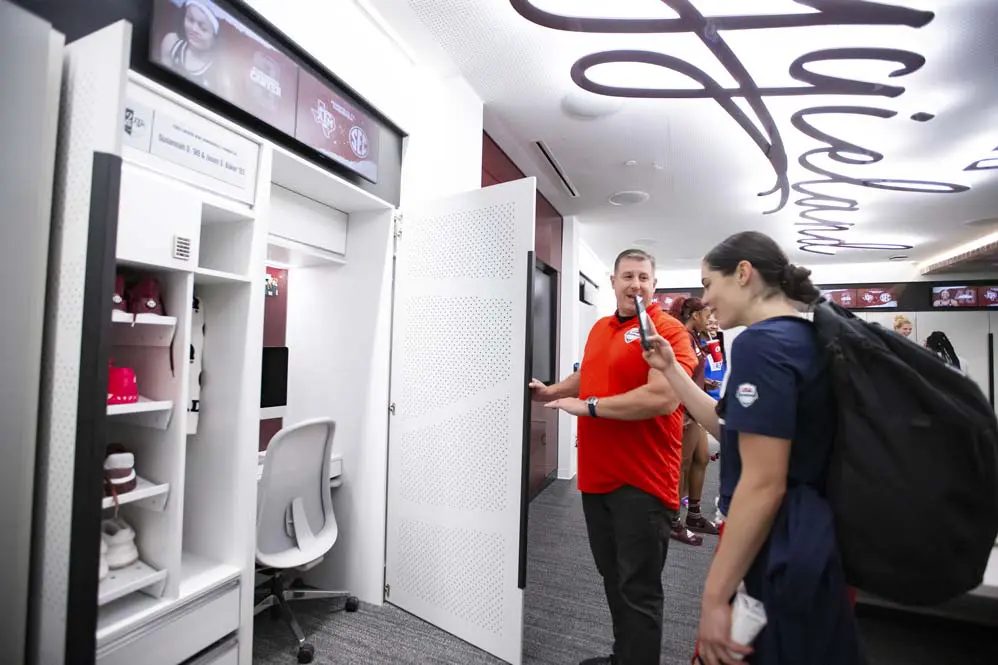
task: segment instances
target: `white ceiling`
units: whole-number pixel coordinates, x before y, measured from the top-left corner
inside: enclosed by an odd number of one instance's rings
[[[662,264],[675,268],[694,267],[705,251],[728,234],[749,228],[764,231],[780,240],[796,260],[811,263],[881,260],[900,253],[917,260],[992,229],[980,220],[998,218],[998,170],[964,170],[998,146],[998,78],[994,75],[998,56],[998,2],[990,0],[883,0],[884,5],[935,12],[925,27],[845,25],[728,30],[717,18],[736,15],[819,15],[814,7],[829,6],[856,12],[874,4],[860,0],[521,0],[370,0],[392,26],[420,51],[457,67],[486,103],[489,117],[506,130],[499,141],[527,173],[541,177],[543,190],[563,214],[581,216],[587,241],[606,263],[622,248],[646,239]],[[790,64],[805,53],[835,48],[900,49],[924,56],[926,64],[911,74],[889,77],[896,63],[856,59],[808,65],[811,72],[904,88],[896,97],[847,94],[765,96],[761,100],[786,148],[789,185],[818,178],[798,164],[800,154],[825,145],[795,129],[790,118],[800,109],[827,106],[867,106],[897,113],[888,119],[839,114],[812,116],[813,126],[885,156],[878,164],[847,164],[816,155],[813,164],[850,178],[948,182],[971,188],[961,193],[919,193],[887,191],[851,184],[817,186],[821,192],[855,199],[859,211],[826,213],[827,218],[856,225],[846,232],[823,234],[846,242],[914,245],[912,251],[837,249],[830,257],[798,251],[801,195],[791,189],[784,209],[768,216],[761,213],[779,205],[780,193],[761,198],[758,193],[774,187],[777,171],[751,137],[714,99],[627,98],[617,113],[597,120],[581,120],[564,113],[566,94],[608,100],[578,87],[571,75],[573,64],[591,53],[624,49],[666,54],[697,67],[729,91],[740,86],[707,45],[728,49],[760,88],[808,86],[788,75]],[[568,17],[674,19],[696,11],[708,19],[704,40],[694,33],[606,34],[606,23],[589,33],[542,27],[517,12],[514,3]],[[693,90],[703,87],[686,76],[651,64],[603,64],[589,70],[589,78],[602,85]],[[572,199],[557,183],[533,142],[544,140],[581,196]],[[643,190],[651,195],[645,203],[622,207],[610,205],[607,197],[620,190]],[[761,124],[744,98],[734,101],[755,128]],[[910,118],[920,111],[936,117],[923,123]]]

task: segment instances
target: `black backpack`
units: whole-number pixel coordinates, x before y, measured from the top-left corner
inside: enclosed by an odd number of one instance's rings
[[[852,586],[886,600],[909,605],[933,605],[952,599],[980,585],[998,534],[998,424],[992,405],[974,381],[916,343],[878,325],[864,321],[824,298],[815,305],[813,319],[818,338],[828,358],[837,405],[838,426],[828,481],[828,496],[835,518],[836,532],[847,581]]]

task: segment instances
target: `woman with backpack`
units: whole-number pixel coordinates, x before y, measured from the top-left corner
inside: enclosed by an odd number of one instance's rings
[[[696,663],[729,665],[743,660],[758,665],[817,663],[824,665],[859,665],[865,663],[837,549],[831,510],[824,496],[836,426],[836,408],[830,374],[812,323],[800,316],[793,302],[812,303],[821,295],[809,278],[810,270],[793,265],[773,239],[758,232],[742,232],[726,239],[707,254],[701,267],[705,302],[713,308],[722,329],[745,326],[730,350],[731,368],[721,401],[716,403],[679,368],[669,343],[656,335],[645,357],[649,365],[663,372],[691,416],[722,442],[719,509],[726,519],[703,593]],[[750,647],[731,641],[732,600],[743,582],[747,594],[763,603],[768,623]]]

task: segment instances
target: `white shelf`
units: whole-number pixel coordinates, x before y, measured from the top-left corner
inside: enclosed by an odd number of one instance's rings
[[[157,571],[141,561],[137,561],[129,566],[119,569],[110,571],[108,576],[99,584],[98,597],[98,605],[105,605],[138,591],[146,591],[149,596],[158,597],[162,594],[162,588],[168,571]]]
[[[268,407],[260,409],[260,419],[265,420],[283,418],[285,417],[287,408],[284,406],[279,406],[277,407]]]
[[[203,191],[202,212],[202,223],[207,224],[247,223],[253,221],[255,216],[251,207],[231,199],[208,193]]]
[[[134,403],[122,404],[108,405],[107,410],[107,415],[112,416],[154,412],[171,410],[173,406],[173,402],[168,400],[156,401],[140,396],[138,401]]]
[[[193,270],[195,284],[228,284],[249,283],[250,279],[248,276],[200,267]]]
[[[115,417],[123,422],[140,426],[163,430],[167,428],[172,414],[173,402],[168,400],[160,401],[154,401],[140,396],[138,402],[129,404],[108,405],[106,414],[110,417]]]
[[[322,204],[350,213],[391,209],[390,204],[306,160],[274,145],[272,168],[272,182],[284,188],[302,195]]]
[[[176,317],[151,314],[142,314],[134,315],[130,313],[114,310],[112,314],[112,345],[119,346],[136,346],[167,347],[173,342],[177,321]]]
[[[239,577],[241,572],[237,566],[219,563],[185,551],[182,555],[180,593],[181,598],[193,596],[205,591],[223,584]]]
[[[294,240],[271,234],[267,240],[267,263],[289,268],[330,265],[342,265],[347,263],[344,255],[302,243]]]
[[[161,511],[165,508],[169,493],[169,483],[155,484],[137,475],[136,489],[118,495],[118,505],[136,504],[141,507],[152,510]],[[103,498],[102,507],[108,509],[114,508],[115,502],[114,497],[107,496]]]

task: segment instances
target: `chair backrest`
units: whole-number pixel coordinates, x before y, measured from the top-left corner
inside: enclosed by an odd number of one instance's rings
[[[321,558],[335,543],[338,529],[332,507],[329,483],[329,469],[336,423],[327,417],[302,422],[283,429],[274,436],[267,449],[257,497],[257,561],[264,565],[282,569],[301,566]]]

